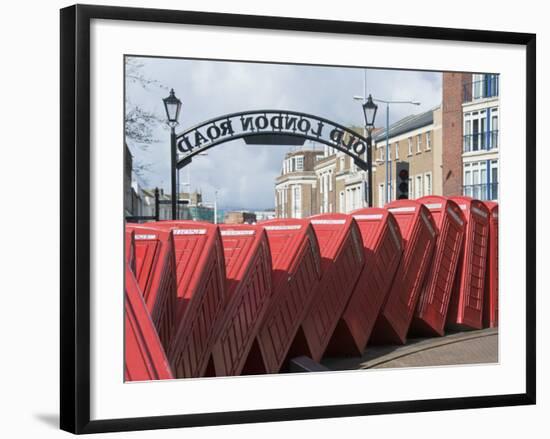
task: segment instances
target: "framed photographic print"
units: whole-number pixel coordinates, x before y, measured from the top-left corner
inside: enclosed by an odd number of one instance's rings
[[[61,429],[84,433],[535,404],[535,34],[210,13],[77,5],[61,9]]]

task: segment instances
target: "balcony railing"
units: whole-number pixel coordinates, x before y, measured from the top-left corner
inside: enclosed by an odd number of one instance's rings
[[[486,150],[497,149],[499,145],[499,134],[498,130],[493,130],[489,132],[483,132],[472,134],[468,134],[463,136],[463,149],[465,153],[470,152]]]
[[[463,185],[463,193],[465,196],[469,196],[473,198],[486,201],[486,200],[490,200],[494,201],[498,200],[498,183],[485,183],[485,184]]]
[[[487,74],[483,79],[463,84],[463,102],[466,103],[485,98],[495,97],[499,95],[499,75]]]

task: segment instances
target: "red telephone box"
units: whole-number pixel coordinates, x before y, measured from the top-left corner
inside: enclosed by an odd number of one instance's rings
[[[485,200],[484,204],[488,209],[490,214],[489,219],[489,242],[487,266],[487,270],[484,300],[483,327],[498,327],[498,216],[499,208],[497,203]]]
[[[276,219],[260,223],[267,233],[272,262],[272,274],[273,294],[269,304],[258,335],[249,355],[243,373],[276,373],[280,371],[284,364],[287,354],[308,309],[321,275],[319,248],[313,229],[308,220],[302,219]]]
[[[223,315],[227,301],[225,267],[221,237],[217,226],[210,223],[190,221],[161,221],[154,224],[156,229],[171,232],[173,240],[177,282],[177,301],[173,336],[167,353],[175,375],[179,378],[204,376],[208,366],[214,341],[214,328]]]
[[[126,264],[125,275],[125,342],[124,346],[125,352],[124,373],[126,381],[141,381],[167,379],[172,379],[173,375],[163,347],[157,333],[155,326],[152,321],[135,277],[128,264]]]
[[[216,337],[212,353],[214,368],[216,376],[240,375],[244,366],[253,343],[272,295],[272,284],[271,275],[272,271],[271,258],[266,232],[261,227],[252,225],[220,225],[220,230],[224,251],[227,281],[227,291],[228,301],[223,317],[217,326]]]
[[[363,353],[382,305],[390,288],[401,258],[403,247],[400,230],[393,216],[388,210],[379,208],[366,208],[354,211],[352,215],[358,226],[362,238],[365,263],[343,314],[338,323],[327,350],[327,356],[335,356],[348,355],[359,356]]]
[[[457,204],[446,197],[433,195],[416,199],[429,209],[435,224],[438,234],[431,265],[421,292],[411,327],[411,333],[425,336],[444,335],[444,329],[450,298],[453,288],[464,237],[465,221],[461,210]]]
[[[343,214],[323,214],[310,217],[311,224],[315,232],[320,249],[322,272],[322,277],[313,295],[314,297],[301,327],[307,346],[293,346],[290,353],[307,355],[315,361],[320,361],[329,343],[338,322],[342,316],[364,264],[364,252],[359,229],[352,216]]]
[[[472,199],[468,197],[451,197],[460,207],[466,220],[464,243],[449,308],[446,325],[451,328],[460,329],[482,329],[483,305],[489,233],[489,211],[481,201]]]
[[[135,262],[135,270],[137,281],[152,319],[156,327],[163,345],[167,350],[171,340],[175,315],[174,311],[176,306],[176,281],[174,259],[174,253],[172,237],[169,231],[160,230],[150,223],[146,224],[127,224],[126,229],[134,231]]]
[[[374,343],[395,343],[404,344],[414,313],[423,283],[430,264],[437,235],[437,231],[429,210],[420,203],[413,200],[397,200],[386,206],[396,219],[402,235],[404,248],[403,255],[390,289],[374,327],[372,338]]]

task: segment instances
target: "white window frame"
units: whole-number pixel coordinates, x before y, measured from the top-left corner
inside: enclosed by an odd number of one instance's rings
[[[301,218],[302,216],[302,205],[301,207],[302,199],[302,189],[301,185],[292,185],[292,218]]]
[[[417,144],[416,153],[418,154],[422,152],[422,149],[421,144],[422,146],[421,137],[422,136],[421,134],[417,134]]]
[[[303,156],[299,155],[301,156],[296,156],[294,157],[295,165],[295,169],[298,173],[299,172],[304,170],[304,156]]]
[[[408,137],[408,156],[412,156],[412,137]]]
[[[424,196],[431,195],[433,194],[433,177],[432,172],[426,172],[424,175],[423,192]],[[429,186],[428,184],[429,181]]]
[[[395,145],[395,160],[399,160],[399,142],[396,142]]]
[[[415,186],[414,199],[417,199],[421,197],[423,193],[423,174],[419,174],[415,176]]]
[[[428,131],[425,133],[426,137],[426,151],[432,150],[431,149],[431,131]]]

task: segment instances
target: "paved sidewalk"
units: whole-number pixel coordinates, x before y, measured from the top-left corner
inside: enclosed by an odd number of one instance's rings
[[[368,346],[362,357],[328,358],[322,360],[322,364],[332,370],[353,370],[358,369],[412,367],[469,364],[492,363],[498,362],[498,328],[490,328],[483,330],[453,333],[442,337],[410,339],[405,346],[392,345],[388,346]]]

